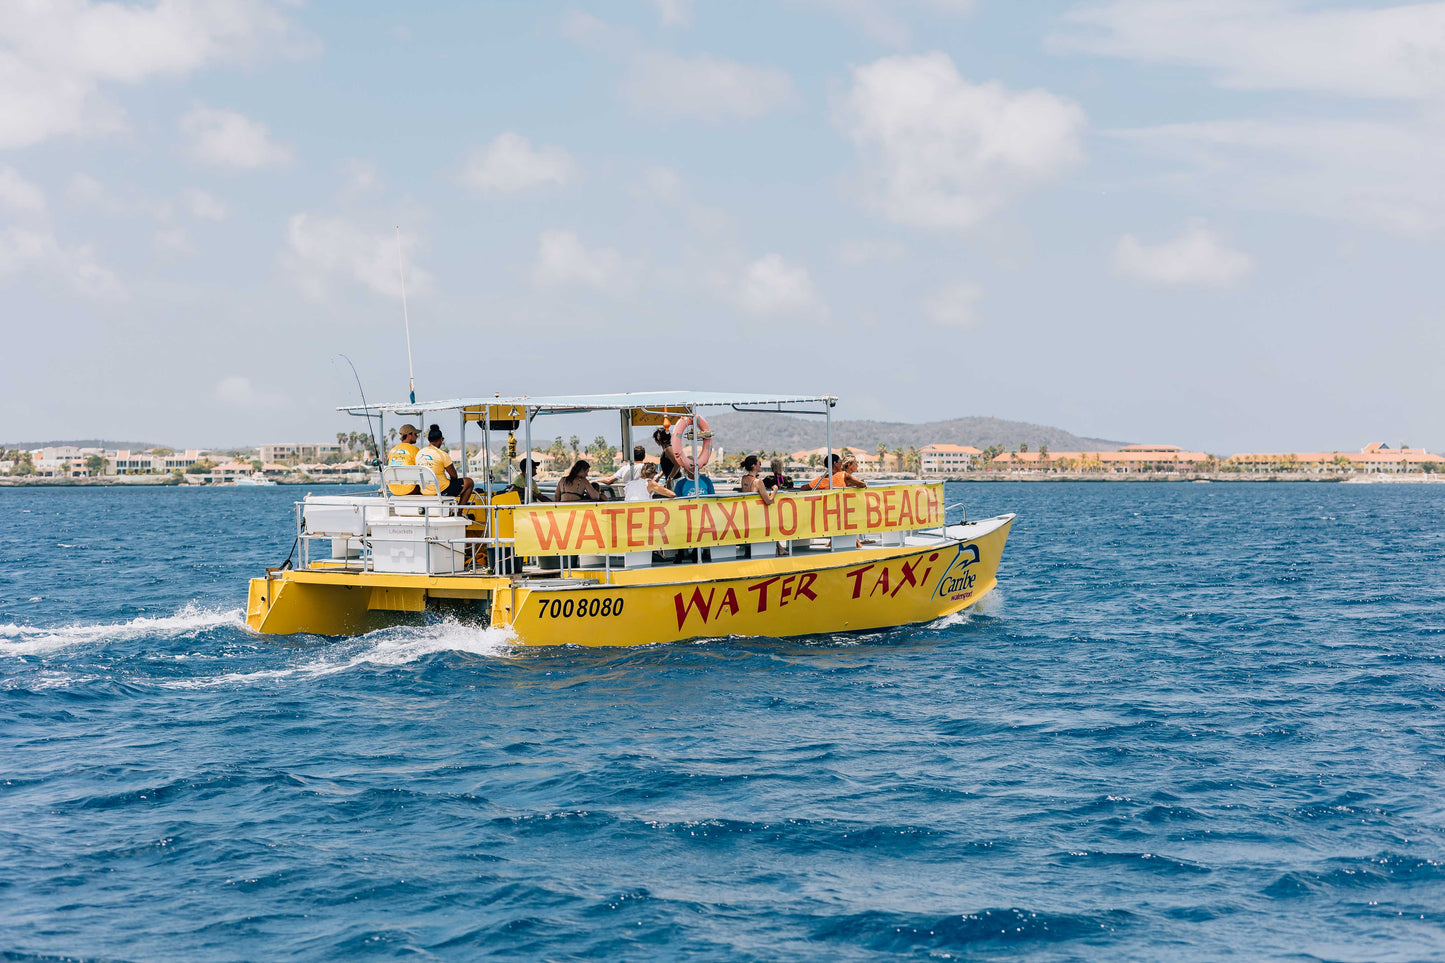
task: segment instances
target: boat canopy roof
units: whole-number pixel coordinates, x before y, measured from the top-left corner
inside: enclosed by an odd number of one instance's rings
[[[687,391],[658,391],[568,396],[529,396],[464,398],[435,401],[343,406],[336,410],[358,415],[370,413],[416,414],[497,406],[508,406],[537,413],[577,413],[590,411],[639,409],[660,411],[682,408],[716,408],[727,407],[739,410],[824,414],[837,403],[836,397],[829,395],[798,395]]]

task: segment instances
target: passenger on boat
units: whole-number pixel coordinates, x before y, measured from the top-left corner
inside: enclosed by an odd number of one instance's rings
[[[773,490],[767,486],[757,473],[761,464],[760,457],[750,454],[744,458],[741,464],[744,473],[740,480],[739,490],[743,493],[756,493],[762,498],[764,505],[771,505],[775,498]]]
[[[838,453],[833,453],[828,456],[827,471],[810,482],[805,486],[809,489],[832,488],[831,481],[838,467],[841,457]]]
[[[557,502],[594,501],[603,501],[603,495],[598,486],[586,478],[591,464],[584,459],[578,459],[565,476],[556,484]]]
[[[666,428],[658,428],[654,433],[654,441],[660,446],[661,450],[659,457],[659,475],[662,483],[671,486],[681,474],[681,468],[671,450],[671,436]]]
[[[413,425],[408,423],[402,425],[398,431],[401,441],[390,449],[387,466],[414,466],[419,449],[416,443],[420,431]],[[418,493],[419,486],[393,483],[388,486],[392,495],[409,495]]]
[[[469,477],[462,477],[458,475],[453,462],[446,448],[443,433],[437,424],[431,424],[428,433],[429,446],[416,454],[416,465],[431,468],[440,483],[443,476],[448,480],[441,493],[444,497],[456,497],[461,504],[468,503],[474,490],[474,481]],[[423,485],[421,494],[428,495],[436,494],[435,486]]]
[[[532,503],[543,502],[549,502],[553,500],[543,493],[538,486],[535,478],[536,464],[531,458],[525,457],[518,461],[518,477],[507,489],[517,492],[526,501],[527,488],[530,484]]]
[[[839,471],[834,474],[831,479],[833,488],[851,487],[856,488],[867,488],[866,483],[855,477],[854,473],[859,467],[858,459],[849,453],[843,459]]]
[[[771,474],[762,478],[763,483],[772,489],[792,489],[794,485],[793,480],[784,474],[784,461],[780,458],[773,458],[770,463]]]
[[[641,501],[653,498],[672,498],[676,497],[674,492],[658,482],[657,477],[657,465],[650,463],[639,464],[640,476],[628,481],[624,489],[624,501]]]
[[[600,480],[599,484],[607,485],[628,483],[641,477],[640,471],[645,459],[646,452],[644,445],[635,445],[632,451],[632,461],[621,466],[611,477]]]
[[[693,469],[683,469],[682,474],[672,489],[678,497],[694,497],[698,495],[712,495],[716,493],[714,484],[710,477],[705,474],[699,474]]]

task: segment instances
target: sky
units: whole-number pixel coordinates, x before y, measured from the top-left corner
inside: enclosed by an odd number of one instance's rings
[[[0,439],[109,437],[200,447],[320,439],[363,426],[333,411],[358,399],[349,357],[371,402],[404,400],[408,376],[401,265],[419,398],[693,388],[839,395],[838,417],[918,422],[977,415],[1053,424],[1083,435],[1212,451],[1355,450],[1374,440],[1445,450],[1441,261],[1445,206],[1445,5],[1301,0],[637,0],[412,4],[275,0],[10,0],[0,6]]]

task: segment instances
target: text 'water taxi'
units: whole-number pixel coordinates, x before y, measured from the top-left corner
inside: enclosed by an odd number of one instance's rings
[[[633,451],[632,429],[672,426],[670,455],[692,481],[684,497],[655,498],[630,486],[625,500],[549,502],[538,484],[516,476],[508,451],[506,489],[482,482],[471,505],[443,494],[449,486],[426,465],[386,467],[377,493],[340,496],[307,496],[295,509],[300,564],[271,570],[250,582],[247,623],[260,633],[346,635],[445,614],[511,630],[520,644],[632,645],[721,636],[785,637],[875,629],[929,621],[970,607],[992,589],[1014,514],[948,524],[942,483],[904,483],[851,487],[714,494],[702,470],[711,447],[703,412],[713,409],[823,416],[830,451],[832,397],[657,392],[612,395],[464,399],[341,409],[384,424],[387,417],[459,418],[462,476],[468,472],[466,430],[481,431],[482,479],[491,478],[493,433],[523,434],[529,452],[536,417],[612,411],[620,417],[623,456]]]

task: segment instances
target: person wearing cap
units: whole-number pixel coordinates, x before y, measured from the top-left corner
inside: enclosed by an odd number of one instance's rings
[[[412,466],[416,464],[416,459],[419,449],[416,443],[420,431],[413,425],[409,423],[402,425],[399,430],[400,442],[389,451],[388,466]],[[420,489],[415,485],[393,483],[388,486],[392,495],[407,495],[416,494]]]
[[[509,487],[523,497],[525,502],[528,485],[531,490],[531,502],[549,502],[553,500],[542,493],[535,479],[536,464],[530,457],[524,457],[518,461],[518,478]]]
[[[444,478],[448,479],[441,493],[444,497],[456,497],[461,504],[468,503],[475,487],[472,478],[459,476],[445,445],[443,433],[437,424],[431,424],[428,433],[429,446],[417,453],[416,465],[431,468],[439,483]],[[436,487],[423,484],[422,495],[436,495]]]

